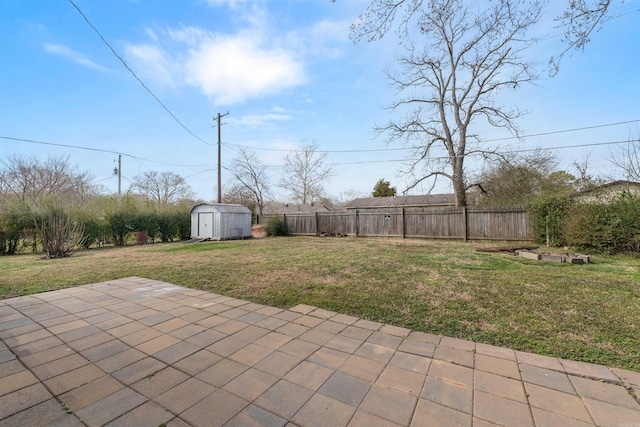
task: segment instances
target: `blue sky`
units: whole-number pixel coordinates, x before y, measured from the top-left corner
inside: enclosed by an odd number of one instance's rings
[[[395,96],[382,72],[401,51],[393,33],[380,42],[355,44],[349,40],[349,26],[368,5],[366,0],[201,0],[193,1],[151,0],[73,0],[108,43],[162,103],[195,137],[188,132],[146,91],[67,0],[0,0],[0,136],[76,146],[123,153],[123,189],[127,189],[133,176],[149,170],[169,170],[183,176],[201,199],[216,199],[217,133],[212,117],[229,112],[222,120],[223,166],[228,167],[240,146],[251,147],[269,168],[273,198],[286,202],[287,194],[277,187],[286,153],[306,140],[315,140],[336,174],[325,186],[328,194],[339,199],[352,192],[368,195],[378,179],[385,178],[402,191],[410,180],[397,175],[409,150],[365,151],[402,148],[399,144],[387,145],[384,137],[376,137],[372,126],[384,123],[391,113],[384,108]],[[614,1],[613,14],[619,16],[594,35],[584,51],[564,58],[558,76],[501,96],[500,102],[530,111],[518,121],[523,135],[551,134],[498,142],[504,151],[609,143],[555,150],[562,168],[569,169],[589,153],[592,173],[622,178],[609,161],[623,146],[615,143],[638,133],[640,112],[640,0]],[[0,155],[69,156],[71,163],[89,171],[108,192],[117,192],[115,153],[37,144],[0,138]],[[552,0],[545,7],[545,18],[535,29],[543,39],[529,54],[543,64],[563,49],[561,33],[551,20],[566,3]],[[510,137],[504,131],[481,127],[477,131],[486,139]],[[561,133],[555,131],[634,121],[636,122]],[[432,192],[451,192],[449,184],[441,180]],[[468,161],[470,172],[481,167],[480,162]],[[413,189],[412,195],[428,191],[429,185]],[[223,192],[230,175],[223,169]]]

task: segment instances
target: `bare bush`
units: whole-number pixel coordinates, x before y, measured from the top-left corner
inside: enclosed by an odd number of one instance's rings
[[[35,228],[48,258],[60,258],[69,256],[73,249],[81,245],[84,238],[84,226],[79,222],[73,220],[71,214],[60,209],[55,208],[51,208],[41,215],[35,221]]]

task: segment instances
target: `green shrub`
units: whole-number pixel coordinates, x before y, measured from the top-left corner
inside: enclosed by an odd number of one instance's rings
[[[547,243],[547,239],[550,246],[563,246],[567,244],[566,238],[564,234],[564,220],[573,203],[572,199],[566,196],[545,197],[541,199],[531,207],[529,213],[533,216],[535,227],[535,238],[538,243]]]
[[[634,196],[624,192],[621,196],[606,204],[596,204],[592,203],[576,204],[568,211],[564,223],[564,233],[568,245],[592,252],[611,254],[619,253],[640,252],[640,197]]]
[[[159,214],[158,226],[160,237],[162,242],[168,242],[173,241],[178,234],[178,228],[176,218],[173,214]]]
[[[95,216],[95,214],[85,213],[81,213],[79,217],[79,222],[83,224],[84,234],[81,244],[85,249],[87,249],[98,241],[103,241],[109,234],[109,229],[107,223],[104,219]]]
[[[268,219],[265,229],[268,236],[285,236],[286,232],[284,219],[279,217],[273,217]]]
[[[12,255],[18,253],[20,248],[20,240],[25,238],[26,231],[32,234],[34,224],[27,207],[23,204],[18,202],[8,203],[0,210],[0,255]]]
[[[124,246],[129,234],[133,229],[133,222],[132,217],[134,216],[122,211],[120,212],[114,212],[109,214],[107,220],[109,229],[114,240],[114,244],[117,246]]]
[[[149,240],[154,243],[159,230],[159,223],[160,219],[158,214],[154,213],[141,213],[136,215],[133,219],[132,224],[134,231],[146,231],[148,235]]]
[[[189,212],[184,212],[180,211],[175,213],[174,215],[178,233],[179,240],[187,240],[191,238],[191,216]]]

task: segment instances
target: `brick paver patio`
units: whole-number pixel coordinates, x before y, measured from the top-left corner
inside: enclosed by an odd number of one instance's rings
[[[547,357],[385,325],[304,305],[284,310],[152,280],[134,277],[0,301],[0,426],[328,426],[596,426],[640,427],[640,373]]]

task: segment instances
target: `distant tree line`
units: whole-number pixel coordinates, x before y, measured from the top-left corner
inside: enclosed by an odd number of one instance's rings
[[[88,248],[93,245],[109,243],[124,245],[134,231],[147,231],[150,241],[168,241],[190,238],[190,210],[193,204],[193,192],[181,177],[169,172],[149,172],[133,178],[131,189],[119,201],[117,195],[105,195],[102,188],[93,183],[91,175],[72,166],[67,157],[49,157],[44,160],[33,157],[10,156],[0,160],[0,255],[9,255],[29,251],[36,253],[42,251],[50,258],[65,257],[78,247]]]
[[[66,157],[49,157],[43,160],[31,157],[9,156],[0,160],[0,255],[43,252],[51,258],[68,256],[73,249],[108,244],[122,246],[132,239],[135,231],[147,231],[150,242],[182,240],[190,237],[190,210],[195,202],[193,192],[183,178],[171,172],[147,172],[133,178],[129,189],[119,201],[117,195],[106,195],[103,188],[95,184],[90,174],[71,165]],[[555,158],[543,150],[515,155],[503,156],[488,162],[480,173],[471,177],[474,184],[468,195],[469,204],[487,206],[529,205],[538,227],[537,234],[541,242],[557,246],[572,246],[594,252],[640,252],[640,204],[639,197],[627,192],[605,203],[582,203],[575,200],[574,195],[597,187],[603,183],[603,179],[589,175],[588,159],[574,163],[572,172],[559,169]],[[237,159],[234,170],[235,183],[225,195],[224,202],[244,204],[255,213],[261,212],[268,189],[265,172],[255,155],[247,152]],[[311,145],[295,154],[316,166],[310,168],[312,181],[299,180],[299,189],[308,188],[307,200],[322,200],[322,180],[315,179],[332,173],[315,156],[316,145]],[[628,180],[640,180],[637,171],[639,146],[636,138],[631,139],[622,158]],[[377,181],[373,188],[372,196],[394,196],[397,189],[383,178]]]

